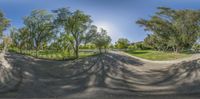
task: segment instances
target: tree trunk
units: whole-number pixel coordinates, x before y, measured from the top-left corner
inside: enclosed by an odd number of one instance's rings
[[[173,51],[176,52],[176,49],[174,45],[173,47]]]
[[[79,58],[79,49],[78,45],[76,45],[75,50],[75,57],[78,58]]]
[[[102,53],[101,50],[101,48],[99,48],[100,55]]]
[[[79,58],[79,43],[77,39],[75,42],[75,58]]]
[[[36,58],[38,58],[38,49],[40,44],[36,41]]]
[[[179,53],[181,49],[181,47],[177,45],[176,48],[176,53]]]
[[[22,54],[22,48],[20,46],[20,54]]]
[[[38,49],[36,47],[36,55],[35,53],[37,59],[38,57]]]
[[[75,53],[76,58],[79,58],[78,48],[77,50],[76,48]]]

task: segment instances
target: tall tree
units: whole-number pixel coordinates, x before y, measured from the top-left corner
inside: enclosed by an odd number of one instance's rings
[[[20,49],[20,53],[22,53],[22,49],[27,49],[30,44],[29,41],[29,32],[27,28],[23,27],[18,29],[14,28],[11,28],[10,32],[10,36],[12,40],[12,43],[13,47],[16,47]]]
[[[10,25],[10,21],[4,16],[3,12],[0,11],[0,37],[4,36],[3,35],[3,31]]]
[[[106,51],[106,49],[111,42],[111,37],[107,35],[107,34],[106,30],[102,29],[101,28],[101,32],[98,33],[96,37],[93,41],[93,42],[97,48],[98,48],[100,53],[102,53],[102,48],[105,48]]]
[[[91,42],[96,38],[97,34],[97,26],[93,25],[87,30],[89,31],[85,34],[84,39],[84,45],[85,47],[87,43]]]
[[[54,22],[60,24],[64,29],[66,33],[65,38],[66,36],[66,39],[73,45],[72,49],[73,48],[76,58],[80,57],[79,56],[79,45],[83,42],[84,38],[84,36],[86,32],[91,25],[90,25],[92,21],[90,18],[90,16],[85,14],[84,12],[77,10],[73,12],[69,11],[68,8],[61,8],[57,10],[54,10],[54,11],[57,15],[57,22]]]
[[[54,31],[54,26],[53,21],[54,23],[54,19],[53,15],[48,12],[49,11],[43,10],[33,10],[30,15],[25,17],[24,20],[25,27],[27,27],[29,32],[30,42],[32,42],[36,50],[36,56],[37,58],[37,53],[41,44],[44,44],[44,42],[50,41],[55,32]]]
[[[17,28],[13,27],[10,29],[10,36],[12,40],[12,45],[10,46],[15,47],[19,47],[19,42],[20,38],[19,40],[19,34]]]
[[[7,50],[7,46],[8,47],[11,45],[12,41],[10,37],[8,36],[4,37],[3,36],[3,41],[4,49],[2,50],[6,51]]]
[[[5,31],[8,26],[9,28],[10,22],[5,16],[1,10],[0,13],[0,39],[2,39],[4,29]]]
[[[146,30],[153,32],[152,36],[150,37],[157,41],[155,42],[157,46],[157,49],[163,50],[165,49],[169,50],[174,50],[175,52],[179,52],[183,50],[191,47],[196,41],[200,32],[200,24],[199,26],[200,18],[200,11],[198,10],[175,10],[168,8],[162,7],[158,7],[159,11],[153,16],[148,20],[142,19],[138,20],[137,23],[145,27],[145,31]],[[165,48],[164,49],[160,49],[163,48]]]

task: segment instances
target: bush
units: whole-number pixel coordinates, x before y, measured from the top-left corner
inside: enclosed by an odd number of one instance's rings
[[[192,46],[192,50],[195,50],[193,51],[198,52],[200,49],[200,44],[195,44]]]
[[[95,49],[95,45],[93,44],[88,44],[86,45],[80,45],[79,48],[82,49]]]
[[[136,50],[136,47],[134,45],[130,45],[129,47],[128,45],[128,50]]]

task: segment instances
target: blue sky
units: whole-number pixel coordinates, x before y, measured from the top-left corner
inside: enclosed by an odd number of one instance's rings
[[[143,28],[140,27],[134,22],[141,18],[148,18],[156,12],[156,8],[160,6],[171,7],[169,8],[180,9],[200,9],[200,0],[0,0],[0,10],[2,10],[11,21],[12,26],[19,27],[23,26],[23,22],[22,20],[23,16],[29,15],[30,12],[34,9],[45,9],[50,11],[61,7],[70,7],[72,11],[73,10],[79,9],[90,15],[94,22],[93,24],[97,25],[97,26],[105,28],[108,32],[108,33],[112,38],[114,43],[118,38],[124,37],[122,38],[128,38],[131,42],[141,41],[145,38],[148,32],[144,32]],[[8,33],[8,31],[5,32]]]

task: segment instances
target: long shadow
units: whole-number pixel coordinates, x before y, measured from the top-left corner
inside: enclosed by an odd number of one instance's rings
[[[61,95],[62,93],[66,96],[75,93],[77,93],[86,89],[89,78],[90,73],[87,73],[97,62],[100,59],[97,57],[90,57],[83,59],[71,61],[62,61],[64,62],[56,61],[40,60],[22,56],[23,55],[12,54],[8,54],[6,57],[10,64],[14,67],[19,67],[23,68],[23,77],[24,81],[20,86],[19,90],[15,92],[16,93],[12,96],[8,96],[11,97],[15,97],[16,95],[20,97],[31,97],[29,98],[38,97],[56,97]],[[65,88],[65,86],[71,86],[74,88]],[[7,96],[1,94],[0,97],[2,97]],[[29,89],[33,90],[31,91],[26,91],[28,92],[25,91]],[[50,90],[48,91],[44,92],[46,91],[44,90]],[[34,86],[29,86],[32,85]]]
[[[168,82],[166,81],[170,82],[168,81],[172,82],[174,80],[178,81],[181,80],[188,78],[190,78],[194,73],[198,73],[198,72],[200,69],[200,64],[198,63],[199,59],[197,60],[195,60],[187,62],[183,62],[178,64],[174,64],[168,68],[167,68],[164,70],[151,70],[151,72],[157,72],[159,74],[164,74],[165,77],[162,78],[165,78],[153,84],[160,84]],[[170,84],[175,84],[176,82],[172,83]],[[178,79],[180,80],[175,80]]]
[[[22,68],[23,74],[23,81],[19,88],[12,94],[1,94],[0,97],[9,97],[14,98],[12,97],[33,98],[41,98],[64,97],[69,97],[76,94],[87,93],[88,89],[92,88],[96,89],[100,89],[100,91],[106,89],[110,91],[110,92],[103,93],[108,95],[112,93],[114,95],[121,95],[123,96],[126,92],[130,92],[131,94],[136,95],[133,93],[142,94],[144,92],[138,92],[136,86],[141,85],[148,85],[163,86],[171,84],[176,84],[180,80],[185,79],[194,75],[192,72],[196,72],[199,68],[197,62],[197,60],[189,62],[184,62],[179,64],[175,64],[164,70],[152,70],[148,71],[145,75],[140,74],[138,70],[130,70],[127,66],[143,67],[144,63],[136,59],[130,58],[132,57],[123,56],[115,54],[108,53],[106,54],[70,61],[51,61],[31,58],[20,55],[14,54],[7,54],[6,58],[11,65]],[[153,79],[156,75],[161,78],[154,81]],[[147,83],[148,79],[146,78],[152,78],[152,83]],[[181,87],[177,87],[177,92],[181,92]],[[124,91],[120,93],[114,93],[117,91]],[[184,73],[188,73],[183,77]],[[183,86],[188,86],[191,88],[188,84]],[[182,78],[178,78],[181,76]],[[192,65],[192,67],[189,66]]]
[[[200,92],[199,87],[200,89],[200,78],[199,80],[200,74],[200,65],[199,61],[200,59],[196,59],[198,60],[189,61],[185,62],[186,61],[176,64],[174,64],[168,68],[167,68],[163,70],[152,70],[149,72],[153,72],[158,74],[159,75],[163,75],[159,78],[161,79],[154,82],[150,84],[152,85],[161,86],[171,85],[174,85],[174,88],[177,94],[178,93],[187,94],[198,93]]]
[[[22,71],[20,67],[14,67],[10,68],[9,64],[6,63],[8,62],[4,59],[0,61],[0,94],[12,91],[15,91],[20,84],[21,84],[22,80]],[[4,58],[4,56],[1,57]]]
[[[105,81],[108,77],[107,73],[116,74],[118,72],[112,73],[114,69],[122,71],[118,68],[119,64],[115,64],[116,66],[107,65],[106,66],[105,61],[109,61],[114,63],[118,61],[122,63],[130,64],[132,65],[139,66],[143,64],[140,62],[127,57],[123,57],[113,62],[113,58],[104,58],[109,56],[104,55],[101,55],[97,57],[91,57],[73,61],[51,61],[45,60],[35,59],[12,53],[13,54],[8,54],[6,57],[10,64],[14,66],[23,68],[23,77],[24,81],[18,90],[15,95],[19,96],[20,97],[59,97],[66,96],[78,93],[83,92],[89,88],[92,87],[100,87],[109,88],[109,87]],[[25,92],[29,87],[29,89],[33,88],[33,90],[29,92]],[[113,54],[108,54],[111,56],[116,57],[120,57]],[[36,85],[31,87],[30,86],[31,84]],[[50,90],[45,92],[41,90]],[[110,70],[113,69],[112,71]]]

